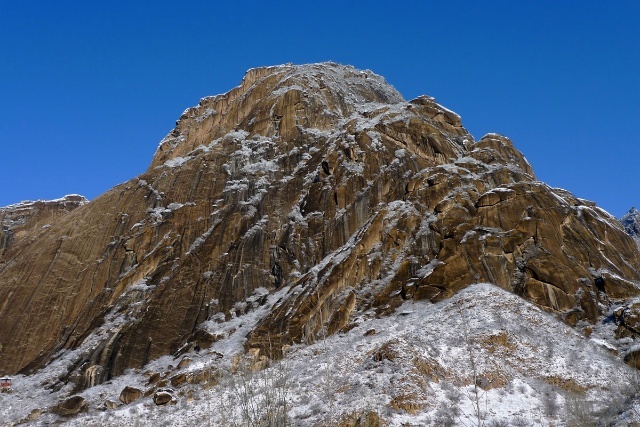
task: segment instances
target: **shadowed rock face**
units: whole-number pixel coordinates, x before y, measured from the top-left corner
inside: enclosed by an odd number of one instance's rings
[[[176,352],[187,342],[196,342],[203,336],[197,325],[214,316],[227,318],[249,310],[256,297],[286,286],[290,290],[249,335],[246,346],[277,353],[280,345],[306,341],[349,327],[353,312],[370,310],[384,316],[408,299],[442,300],[474,282],[492,282],[563,316],[571,325],[581,319],[592,321],[613,301],[636,295],[640,265],[638,248],[616,219],[590,203],[537,181],[528,163],[507,138],[492,133],[477,141],[462,127],[460,117],[425,96],[407,102],[378,75],[331,63],[251,69],[238,87],[226,94],[202,99],[199,105],[186,111],[158,148],[150,167],[143,175],[116,187],[85,206],[57,219],[51,226],[12,243],[11,257],[2,257],[0,271],[0,369],[7,373],[26,372],[45,366],[59,350],[76,348],[84,341],[88,350],[74,353],[75,362],[69,375],[89,375],[93,385],[161,355]]]

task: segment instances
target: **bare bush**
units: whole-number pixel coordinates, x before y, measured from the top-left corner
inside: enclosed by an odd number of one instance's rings
[[[456,425],[456,418],[459,414],[459,410],[456,404],[450,406],[444,405],[439,405],[434,416],[434,425],[445,427],[452,427]]]
[[[235,373],[228,373],[225,379],[228,392],[221,396],[218,402],[218,409],[220,420],[224,425],[232,427],[280,427],[288,425],[288,405],[290,389],[288,367],[284,360],[274,364],[266,369],[256,370],[256,357],[244,356],[238,359],[234,369]]]
[[[520,416],[515,417],[509,421],[509,425],[512,427],[530,427],[532,424],[529,420],[525,418]]]
[[[548,417],[556,417],[560,410],[560,406],[557,401],[557,393],[553,390],[545,391],[542,397],[542,401],[544,414]]]
[[[583,394],[576,393],[572,393],[565,396],[565,403],[566,427],[597,427],[598,425],[594,416],[595,414],[593,403],[586,398]]]

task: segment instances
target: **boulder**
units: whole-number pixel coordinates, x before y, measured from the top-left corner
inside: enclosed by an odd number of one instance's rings
[[[170,378],[170,384],[174,387],[176,387],[183,384],[188,381],[187,380],[187,376],[185,373],[181,373],[174,376]]]
[[[168,404],[176,402],[175,401],[175,400],[172,390],[163,390],[161,389],[154,393],[153,398],[154,403],[157,405],[164,405]]]
[[[640,369],[640,347],[635,346],[628,350],[624,356],[623,359],[626,364],[637,369]]]
[[[86,412],[88,409],[88,404],[82,396],[77,395],[66,399],[60,402],[51,408],[51,413],[52,412],[58,415],[67,417],[79,414],[81,412]]]
[[[119,400],[124,404],[128,404],[134,401],[139,399],[143,394],[141,390],[130,386],[126,386],[120,393]]]
[[[190,364],[192,360],[191,358],[187,357],[183,357],[177,366],[177,369],[180,369]]]
[[[156,372],[152,373],[151,374],[147,382],[147,385],[150,385],[158,382],[161,378],[161,374]]]

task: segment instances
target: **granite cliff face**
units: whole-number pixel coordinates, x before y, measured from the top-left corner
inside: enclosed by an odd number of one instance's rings
[[[189,346],[204,347],[216,339],[216,329],[235,317],[261,307],[269,293],[283,292],[281,299],[248,333],[245,349],[277,358],[284,345],[307,342],[352,327],[355,313],[385,317],[406,300],[444,300],[473,283],[491,282],[561,316],[571,326],[582,320],[594,323],[613,303],[639,294],[640,258],[636,244],[615,219],[593,204],[537,181],[529,164],[508,138],[491,133],[476,141],[463,127],[459,116],[425,96],[406,102],[384,79],[370,72],[330,63],[273,67],[249,70],[238,87],[223,95],[205,98],[182,114],[173,131],[161,142],[147,172],[10,244],[10,255],[3,254],[0,263],[0,372],[30,372],[46,365],[64,350],[72,350],[73,363],[63,380],[75,379],[86,388],[165,354],[174,354]]]

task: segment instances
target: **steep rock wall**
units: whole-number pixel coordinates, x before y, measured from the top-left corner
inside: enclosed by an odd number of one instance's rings
[[[408,299],[443,300],[473,282],[490,281],[563,316],[569,323],[594,319],[611,301],[636,295],[640,264],[637,247],[617,221],[593,205],[537,181],[530,166],[507,138],[492,133],[477,141],[462,127],[460,117],[425,96],[407,102],[378,75],[331,63],[261,68],[249,71],[239,87],[226,94],[202,99],[199,105],[184,112],[173,131],[162,141],[147,172],[59,219],[43,231],[12,244],[13,256],[0,267],[0,355],[3,373],[27,372],[44,366],[61,351],[77,348],[83,342],[94,343],[78,354],[68,377],[90,372],[92,385],[203,338],[198,325],[211,318],[227,320],[250,309],[260,295],[287,286],[288,293],[249,335],[246,346],[277,354],[282,345],[307,341],[349,327],[354,311],[386,314]]]

